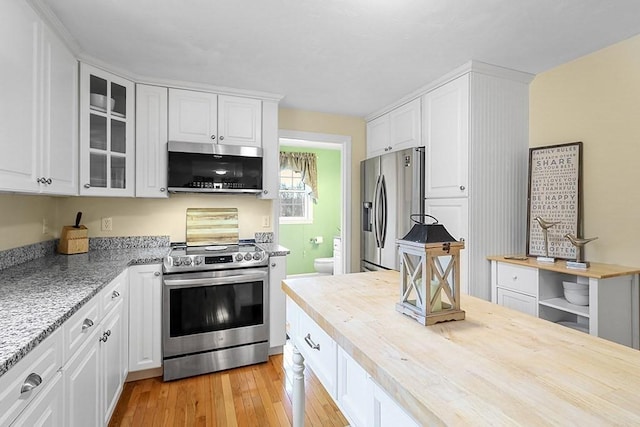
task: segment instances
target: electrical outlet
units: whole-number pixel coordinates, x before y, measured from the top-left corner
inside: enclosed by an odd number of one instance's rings
[[[106,217],[101,219],[101,230],[104,231],[112,231],[112,218],[110,217]]]
[[[262,217],[262,226],[263,228],[267,228],[270,227],[270,216],[267,215]]]

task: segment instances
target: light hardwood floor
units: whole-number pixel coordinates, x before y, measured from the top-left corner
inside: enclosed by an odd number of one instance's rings
[[[287,345],[283,354],[272,356],[264,363],[175,381],[163,382],[161,377],[126,383],[122,394],[110,422],[111,426],[290,426],[292,422],[291,400],[292,396],[292,374],[291,347]],[[305,426],[348,426],[347,421],[310,369],[305,369],[305,387],[306,399]]]

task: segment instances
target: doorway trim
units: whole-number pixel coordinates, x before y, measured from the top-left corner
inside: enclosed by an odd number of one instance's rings
[[[351,166],[352,142],[350,136],[342,135],[280,129],[279,131],[278,148],[286,139],[286,145],[307,147],[337,149],[341,151],[341,181],[342,189],[341,212],[341,221],[340,234],[342,247],[343,273],[351,272],[351,243],[348,236],[351,236],[351,219],[349,202],[351,199]],[[273,205],[273,212],[275,241],[279,243],[279,217],[280,207],[279,198],[275,198]],[[275,225],[276,220],[278,225]]]

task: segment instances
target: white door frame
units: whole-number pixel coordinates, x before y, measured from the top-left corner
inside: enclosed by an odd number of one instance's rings
[[[342,188],[340,237],[342,245],[343,273],[351,271],[351,243],[348,237],[351,236],[351,219],[349,202],[351,198],[351,153],[352,149],[350,136],[279,129],[279,147],[285,139],[286,145],[310,147],[326,149],[338,149],[341,153],[341,182]],[[280,209],[279,202],[279,198],[275,198],[273,203],[274,233],[274,241],[279,243],[279,215]]]

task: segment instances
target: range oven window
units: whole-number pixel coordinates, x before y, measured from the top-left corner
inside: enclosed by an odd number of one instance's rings
[[[263,281],[241,283],[183,288],[170,290],[170,336],[175,337],[264,324],[264,308]]]
[[[249,157],[229,155],[221,155],[194,153],[169,152],[169,161],[168,186],[178,188],[238,189],[253,190],[262,190],[262,157]]]

